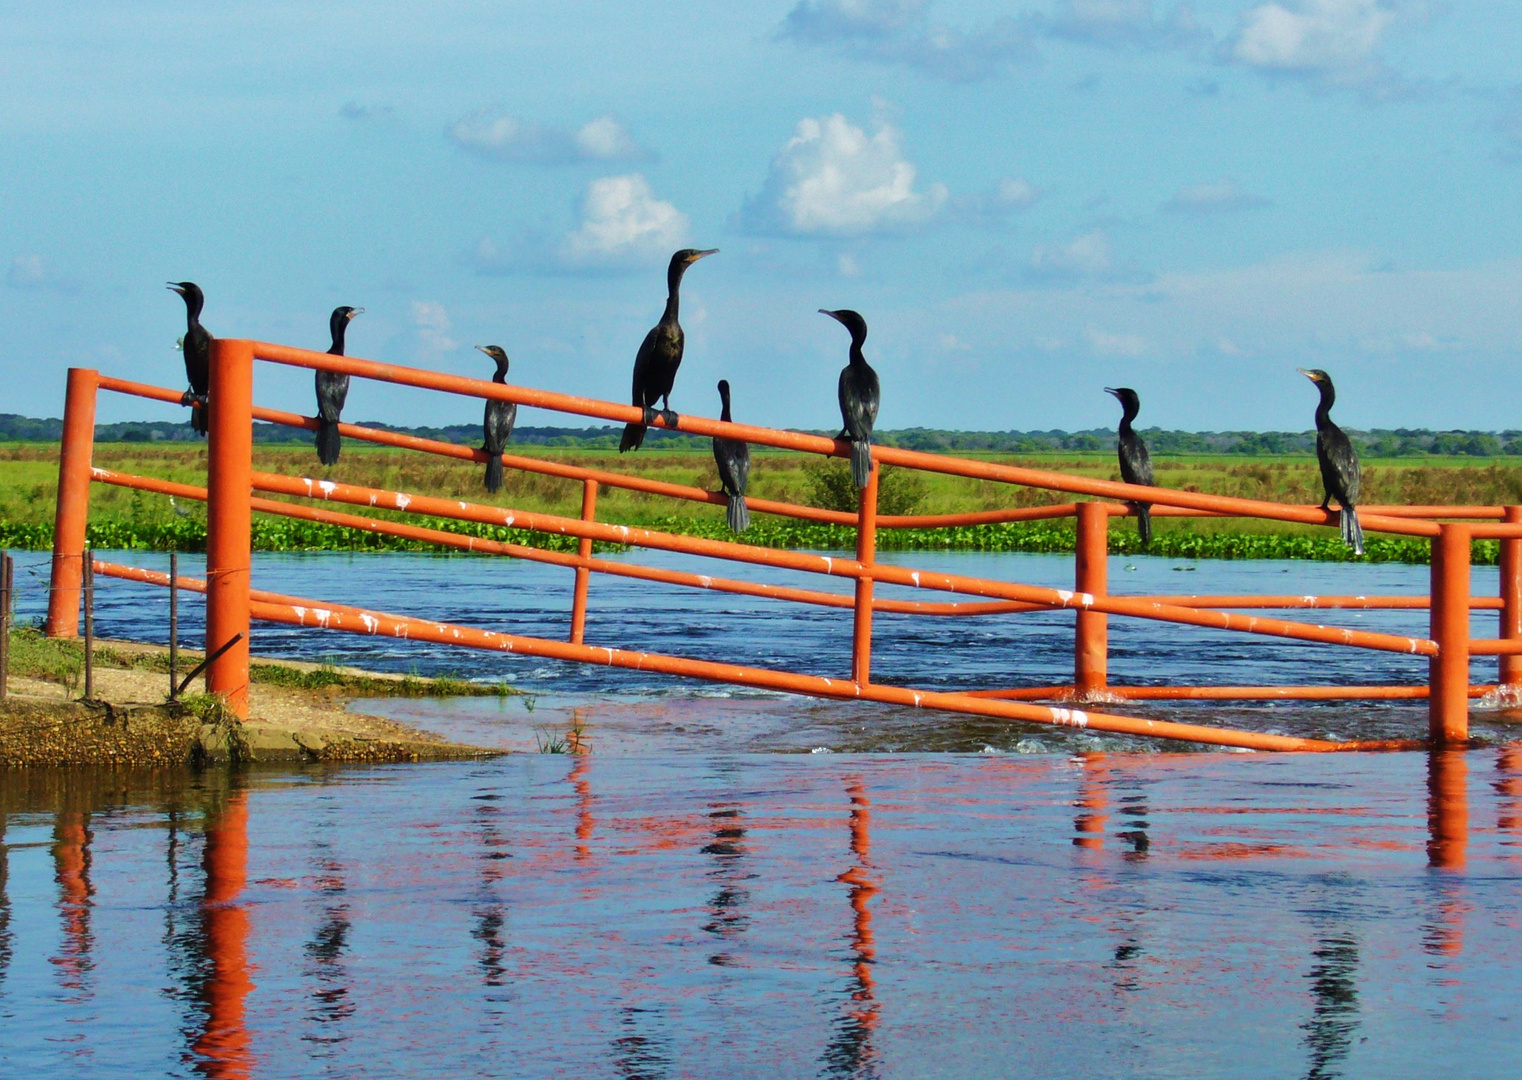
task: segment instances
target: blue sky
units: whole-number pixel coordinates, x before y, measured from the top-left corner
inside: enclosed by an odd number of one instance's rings
[[[1521,4],[1392,0],[1034,0],[1028,3],[868,0],[547,5],[440,1],[430,4],[77,4],[0,6],[0,275],[0,412],[58,415],[66,366],[83,365],[180,387],[182,306],[162,283],[189,277],[204,286],[211,332],[326,348],[327,313],[340,302],[368,309],[350,330],[351,354],[485,377],[491,366],[471,345],[502,343],[523,384],[624,401],[635,348],[662,308],[664,260],[680,245],[722,248],[690,273],[683,297],[688,350],[672,405],[714,416],[717,378],[732,381],[737,419],[780,426],[831,427],[846,335],[816,308],[857,307],[872,326],[867,351],[885,385],[881,427],[1081,428],[1114,422],[1107,384],[1139,389],[1145,423],[1192,429],[1309,427],[1315,392],[1293,368],[1324,366],[1340,387],[1339,419],[1351,426],[1522,427],[1522,279]],[[352,391],[348,416],[404,423],[476,421],[479,404],[365,384]],[[311,413],[309,375],[261,366],[261,402]],[[106,396],[103,419],[170,416],[174,411]],[[524,424],[564,422],[526,411]]]

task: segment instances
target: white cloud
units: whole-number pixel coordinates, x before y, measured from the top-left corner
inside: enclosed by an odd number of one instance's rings
[[[1006,18],[966,31],[929,21],[927,0],[801,0],[787,15],[776,36],[805,44],[827,47],[855,59],[908,66],[930,76],[956,82],[981,81],[1036,58],[1029,21]]]
[[[951,207],[957,219],[968,225],[995,228],[1005,225],[1013,213],[1029,208],[1041,198],[1043,192],[1022,178],[1004,178],[997,182],[992,190],[959,196],[952,200]]]
[[[562,164],[580,161],[608,161],[634,159],[646,153],[612,116],[602,116],[574,131],[531,123],[517,118],[498,108],[488,108],[462,119],[449,128],[448,136],[458,147],[489,160],[520,163]]]
[[[871,136],[839,114],[800,121],[793,136],[774,159],[762,191],[748,202],[742,216],[753,229],[797,234],[844,236],[913,229],[935,218],[948,198],[944,185],[934,183],[921,192],[915,188],[916,168],[902,156],[899,131],[883,122]]]
[[[1168,201],[1161,206],[1167,212],[1197,215],[1257,209],[1271,205],[1269,201],[1261,197],[1245,192],[1235,180],[1224,178],[1216,182],[1183,187]]]
[[[565,237],[560,250],[561,261],[569,267],[615,266],[647,262],[666,257],[687,243],[689,225],[687,217],[671,203],[657,199],[643,175],[632,174],[598,179],[588,186],[581,199],[581,222],[578,228]]]
[[[1147,351],[1147,341],[1139,335],[1109,333],[1091,325],[1084,334],[1095,354],[1106,356],[1139,357]]]
[[[1111,269],[1112,261],[1109,240],[1102,231],[1094,231],[1076,238],[1065,244],[1036,246],[1031,257],[1031,269],[1038,277],[1073,277],[1103,274]]]
[[[1372,87],[1395,80],[1376,53],[1383,37],[1401,15],[1389,0],[1288,0],[1258,4],[1243,14],[1237,37],[1226,45],[1229,59],[1271,75],[1300,77],[1328,87]]]
[[[454,350],[458,347],[457,342],[450,338],[451,321],[445,308],[439,303],[432,301],[413,301],[411,307],[420,352],[427,358]]]
[[[47,261],[37,254],[14,256],[9,266],[5,280],[7,285],[12,288],[26,290],[53,291],[65,293],[76,293],[80,290],[78,284],[58,271]]]

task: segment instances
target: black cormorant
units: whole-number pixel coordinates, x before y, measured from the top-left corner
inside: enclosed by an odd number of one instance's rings
[[[510,439],[516,419],[517,403],[488,398],[485,405],[483,426],[484,434],[483,450],[487,456],[484,486],[488,492],[495,493],[501,488],[503,472],[501,456]],[[501,346],[475,346],[496,362],[496,370],[492,377],[494,383],[505,384],[509,366],[509,358]]]
[[[745,531],[750,522],[745,496],[750,464],[748,445],[744,440],[713,437],[712,448],[722,489],[728,497],[727,522],[731,531],[738,533]],[[729,382],[720,379],[718,387],[722,407],[720,419],[724,422],[732,422]]]
[[[688,266],[718,250],[683,249],[673,255],[668,268],[668,298],[662,318],[647,334],[638,351],[633,372],[633,404],[643,409],[643,423],[627,423],[620,444],[620,453],[635,450],[641,446],[647,427],[655,418],[655,405],[659,400],[665,405],[660,414],[668,428],[675,428],[679,418],[669,405],[669,395],[683,355],[684,335],[678,319],[680,282]]]
[[[1329,413],[1335,399],[1335,390],[1329,375],[1321,369],[1297,369],[1319,387],[1320,399],[1315,415],[1317,432],[1316,449],[1325,492],[1321,508],[1328,511],[1334,498],[1340,506],[1340,522],[1342,538],[1359,555],[1363,554],[1363,537],[1355,506],[1359,496],[1360,472],[1357,454],[1347,436],[1330,418]]]
[[[861,348],[868,334],[867,323],[856,311],[819,309],[822,313],[834,318],[847,328],[851,335],[850,360],[839,376],[838,397],[844,427],[838,438],[848,438],[851,443],[851,466],[853,479],[858,489],[867,487],[871,471],[871,438],[880,402],[880,386],[877,374],[865,359]]]
[[[315,443],[320,463],[329,466],[336,464],[340,458],[341,442],[338,426],[350,384],[350,375],[318,369],[315,374],[315,385],[318,411]],[[363,308],[341,306],[334,309],[330,317],[331,346],[327,353],[336,356],[344,356],[346,327],[352,318],[364,312]]]
[[[183,356],[190,388],[182,398],[182,404],[192,407],[191,421],[194,432],[204,436],[208,430],[207,414],[209,386],[209,357],[212,335],[201,325],[199,318],[204,305],[204,296],[201,289],[193,282],[167,282],[167,287],[181,295],[187,307],[187,331],[182,341]]]
[[[1118,455],[1121,475],[1124,482],[1144,486],[1154,486],[1154,475],[1146,445],[1133,428],[1132,422],[1139,412],[1140,404],[1138,394],[1131,388],[1105,388],[1105,392],[1115,396],[1122,406],[1123,415],[1118,428]],[[1152,533],[1150,519],[1150,503],[1131,502],[1127,504],[1136,512],[1139,536],[1144,550],[1149,547]]]

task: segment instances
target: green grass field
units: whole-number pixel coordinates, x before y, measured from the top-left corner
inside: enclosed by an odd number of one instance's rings
[[[572,516],[579,516],[581,491],[579,482],[508,470],[504,487],[494,498],[482,490],[480,466],[348,442],[340,465],[324,470],[308,446],[256,446],[255,469]],[[1522,465],[1505,458],[1401,458],[1364,462],[1365,503],[1522,504]],[[1156,457],[1157,484],[1183,490],[1298,503],[1319,503],[1321,491],[1316,463],[1310,455],[1248,459],[1237,454]],[[1175,557],[1347,557],[1333,530],[1248,520],[1158,520],[1154,552]],[[96,546],[197,549],[204,544],[204,508],[199,504],[172,506],[167,498],[103,485],[92,486],[91,537]],[[0,444],[0,543],[14,548],[44,548],[50,544],[58,447],[44,443]],[[882,513],[951,513],[1071,501],[1062,493],[892,469],[883,474]],[[791,453],[754,451],[750,490],[753,496],[852,510],[850,487],[842,483],[843,464]],[[964,529],[883,531],[880,544],[884,549],[1072,550],[1070,522],[1035,523]],[[711,455],[695,452],[647,450],[626,456],[609,451],[528,447],[515,453],[715,490],[719,487]],[[721,508],[605,487],[599,497],[599,520],[670,529],[696,535],[727,536]],[[94,448],[97,466],[204,485],[205,447],[185,444],[107,443]],[[263,550],[425,548],[421,545],[262,515],[256,518],[255,545]],[[757,513],[747,541],[771,546],[849,548],[852,530],[808,525]],[[1096,451],[1025,455],[970,455],[1010,464],[1119,480],[1113,453]],[[1426,543],[1370,536],[1369,557],[1377,560],[1426,561]],[[449,530],[558,547],[574,547],[574,540],[451,522]],[[1112,551],[1138,551],[1134,523],[1122,519],[1112,524]],[[1476,560],[1492,558],[1494,552],[1479,544]]]

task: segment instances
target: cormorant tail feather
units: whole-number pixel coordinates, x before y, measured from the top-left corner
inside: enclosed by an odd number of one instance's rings
[[[1149,548],[1152,538],[1152,528],[1150,514],[1150,504],[1140,503],[1134,505],[1137,518],[1137,526],[1141,544],[1144,551]]]
[[[315,444],[320,463],[326,466],[334,465],[339,461],[341,446],[341,439],[337,422],[318,417]]]
[[[748,529],[750,522],[749,510],[743,495],[730,495],[728,498],[727,517],[728,526],[732,532],[741,533]]]
[[[489,455],[486,464],[484,484],[487,493],[495,493],[501,488],[503,480],[503,467],[500,455]]]
[[[194,432],[204,437],[209,433],[209,422],[207,414],[208,407],[207,402],[203,397],[198,396],[193,399],[191,407],[191,424]]]
[[[871,443],[866,440],[853,440],[851,444],[851,467],[854,484],[859,489],[863,489],[868,485],[872,468]]]
[[[1353,548],[1355,555],[1360,556],[1364,555],[1364,542],[1362,528],[1354,508],[1344,505],[1341,509],[1340,515],[1343,535],[1345,542]]]
[[[637,450],[641,447],[646,430],[646,425],[635,423],[628,423],[625,427],[621,440],[619,449],[620,453]]]

